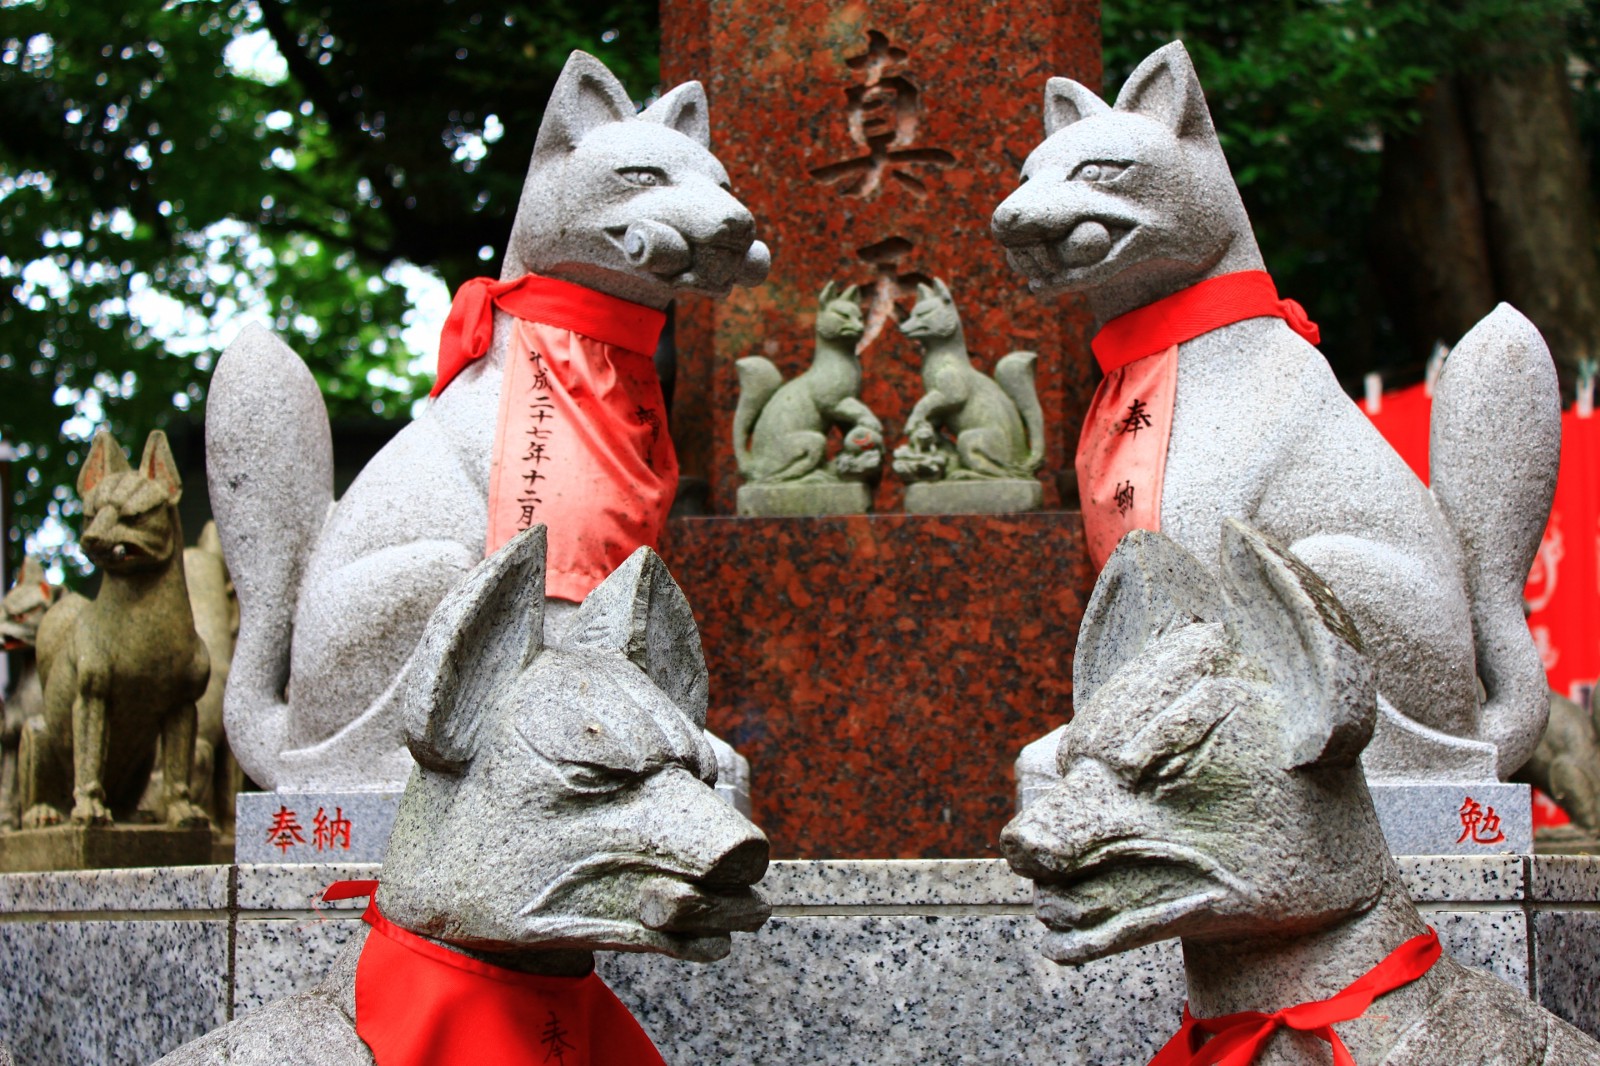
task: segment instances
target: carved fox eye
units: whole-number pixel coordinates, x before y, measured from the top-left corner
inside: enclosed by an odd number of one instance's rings
[[[617,791],[636,781],[639,775],[629,770],[622,770],[593,763],[565,763],[558,768],[565,783],[575,791],[588,794],[604,794]]]
[[[648,167],[633,167],[631,168],[620,168],[616,171],[623,179],[631,184],[644,187],[653,187],[667,184],[666,174],[658,168]]]
[[[1090,182],[1102,182],[1114,179],[1127,170],[1128,164],[1102,160],[1083,163],[1074,171],[1071,180]]]

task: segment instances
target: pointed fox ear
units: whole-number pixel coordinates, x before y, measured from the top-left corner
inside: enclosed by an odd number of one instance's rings
[[[953,296],[946,284],[942,279],[935,277],[933,280],[933,291],[943,300],[948,303],[953,303]]]
[[[857,299],[859,294],[859,285],[852,284],[839,293],[839,298],[853,301]]]
[[[834,282],[830,280],[825,285],[819,296],[819,306],[825,306],[831,302],[835,297]]]
[[[157,429],[148,435],[139,470],[145,478],[155,482],[163,489],[171,503],[175,504],[181,499],[182,491],[181,480],[165,433]]]
[[[710,131],[707,99],[702,84],[698,81],[689,81],[677,86],[662,96],[637,117],[664,125],[693,139],[705,148],[710,149]]]
[[[542,648],[546,542],[545,528],[540,524],[521,533],[471,571],[432,614],[402,676],[402,714],[407,744],[419,764],[431,770],[452,773],[461,772],[475,757],[486,711],[494,706],[494,688],[527,667]]]
[[[1108,113],[1113,109],[1099,95],[1077,82],[1063,77],[1051,77],[1047,83],[1045,91],[1044,110],[1045,134],[1047,138],[1060,130],[1081,120],[1099,114]]]
[[[1149,530],[1133,530],[1124,536],[1102,570],[1084,612],[1073,660],[1073,697],[1075,705],[1083,706],[1103,684],[1159,637],[1191,623],[1218,620],[1222,615],[1222,600],[1215,581],[1200,562],[1170,538]]]
[[[1180,138],[1198,137],[1215,139],[1215,133],[1207,104],[1191,60],[1182,42],[1174,41],[1148,56],[1132,73],[1118,95],[1115,110],[1136,113],[1163,123]]]
[[[565,650],[618,650],[645,672],[697,727],[705,727],[709,685],[698,629],[691,608],[661,559],[648,547],[641,547],[585,598],[560,646]]]
[[[1375,673],[1353,621],[1323,580],[1280,544],[1235,519],[1227,519],[1222,530],[1222,580],[1227,624],[1247,659],[1266,670],[1274,688],[1281,694],[1286,748],[1290,767],[1354,764],[1371,737],[1377,715]]]
[[[19,572],[12,587],[39,586],[47,584],[45,571],[39,558],[30,554],[25,556]]]
[[[567,61],[548,100],[533,152],[536,158],[546,154],[569,151],[592,129],[632,117],[635,109],[624,87],[601,61],[583,51],[573,51]]]
[[[104,479],[114,474],[128,472],[131,468],[121,448],[108,429],[102,428],[95,433],[88,456],[80,468],[77,483],[78,492],[80,499],[87,497]]]

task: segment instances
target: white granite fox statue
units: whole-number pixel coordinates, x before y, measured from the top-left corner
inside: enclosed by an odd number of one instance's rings
[[[523,320],[487,300],[493,321],[485,351],[456,374],[419,417],[373,458],[335,505],[328,420],[316,384],[300,359],[264,328],[247,328],[222,356],[210,388],[206,433],[211,500],[240,602],[240,630],[227,692],[226,729],[238,761],[255,781],[267,787],[399,787],[412,763],[400,739],[396,681],[432,609],[484,556],[502,386]],[[547,106],[502,267],[505,282],[536,275],[649,319],[680,292],[726,295],[734,284],[756,284],[770,261],[748,210],[728,191],[727,173],[710,151],[706,96],[697,81],[678,85],[637,116],[625,89],[595,57],[574,51]],[[553,624],[570,615],[572,603],[552,600],[547,616]],[[652,409],[647,435],[659,437],[665,413]],[[668,440],[664,461],[675,468]]]
[[[1523,618],[1521,593],[1551,505],[1559,452],[1559,398],[1552,360],[1537,330],[1519,312],[1502,304],[1463,338],[1445,363],[1434,393],[1430,489],[1419,482],[1345,394],[1321,354],[1304,338],[1316,332],[1296,306],[1276,298],[1188,55],[1180,42],[1152,53],[1131,75],[1112,107],[1078,82],[1053,77],[1045,92],[1045,139],[1023,166],[1024,184],[996,208],[991,225],[1013,267],[1040,293],[1082,292],[1101,326],[1095,352],[1118,350],[1100,397],[1148,358],[1176,361],[1167,396],[1171,418],[1162,425],[1147,416],[1149,396],[1125,394],[1105,426],[1104,440],[1166,439],[1166,448],[1145,458],[1155,475],[1139,489],[1078,456],[1085,511],[1108,516],[1115,545],[1117,514],[1154,497],[1149,523],[1201,559],[1212,559],[1223,518],[1240,518],[1284,543],[1336,591],[1360,629],[1378,671],[1379,717],[1365,761],[1369,779],[1490,779],[1506,777],[1530,756],[1547,715],[1544,669]],[[1150,309],[1177,308],[1199,320],[1219,313],[1218,293],[1248,286],[1257,306],[1210,320],[1199,334],[1156,321]],[[1018,773],[1044,772],[1050,760],[1044,749],[1029,749]]]
[[[1136,530],[1125,537],[1102,572],[1087,609],[1074,667],[1077,714],[1059,735],[1055,756],[1061,780],[1004,829],[1001,845],[1014,870],[1035,882],[1035,913],[1050,931],[1041,950],[1057,963],[1075,965],[1173,937],[1181,937],[1191,1017],[1154,1066],[1205,1061],[1280,1066],[1329,1062],[1329,1044],[1338,1039],[1361,1066],[1600,1064],[1600,1045],[1505,984],[1442,955],[1408,896],[1379,825],[1359,761],[1376,722],[1375,670],[1352,619],[1327,585],[1285,549],[1232,519],[1222,529],[1220,584],[1201,563],[1160,533]],[[1358,982],[1373,995],[1340,996]],[[1254,1058],[1237,1050],[1255,1041]]]
[[[363,926],[317,986],[252,1012],[161,1059],[164,1066],[363,1066],[372,1063],[546,1062],[547,1009],[563,1021],[562,1060],[572,1066],[647,1066],[661,1063],[640,1027],[593,973],[595,950],[653,952],[700,963],[727,956],[733,931],[754,931],[770,911],[755,888],[768,866],[768,842],[758,829],[714,794],[717,764],[704,735],[707,678],[693,614],[659,558],[643,547],[587,597],[558,647],[543,639],[545,530],[537,526],[517,536],[451,591],[433,614],[402,682],[402,720],[416,765],[401,805],[378,886]],[[508,1043],[465,1053],[498,1033]]]

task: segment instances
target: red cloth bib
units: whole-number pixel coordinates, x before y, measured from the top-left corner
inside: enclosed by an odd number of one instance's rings
[[[370,1049],[378,1066],[665,1066],[664,1061],[636,1020],[595,973],[574,979],[526,974],[473,959],[391,924],[372,902],[362,917],[372,928],[357,964],[355,992],[357,1033]],[[355,882],[336,885],[326,898],[339,898],[338,889]],[[371,894],[371,887],[345,896]]]
[[[562,281],[530,275],[506,284],[477,278],[458,292],[441,339],[438,391],[471,360],[489,350],[496,304],[517,318],[507,349],[490,477],[486,556],[537,522],[548,528],[546,593],[578,603],[639,546],[657,547],[677,488],[678,466],[653,355],[666,316],[660,312]]]
[[[1361,1017],[1376,998],[1416,980],[1429,970],[1442,953],[1436,932],[1430,928],[1427,933],[1406,941],[1355,982],[1329,998],[1286,1008],[1269,1014],[1248,1011],[1207,1019],[1194,1019],[1185,1003],[1181,1028],[1151,1060],[1149,1066],[1249,1066],[1279,1028],[1288,1028],[1311,1034],[1330,1044],[1335,1066],[1356,1066],[1352,1056],[1331,1025]],[[1200,1039],[1207,1034],[1213,1038],[1202,1044]]]
[[[1280,317],[1313,345],[1321,335],[1296,301],[1279,299],[1271,278],[1265,271],[1244,271],[1212,278],[1106,322],[1090,344],[1105,376],[1095,394],[1082,429],[1075,462],[1088,549],[1095,569],[1100,570],[1122,536],[1133,529],[1159,530],[1165,466],[1175,404],[1179,344],[1223,326],[1254,317]]]

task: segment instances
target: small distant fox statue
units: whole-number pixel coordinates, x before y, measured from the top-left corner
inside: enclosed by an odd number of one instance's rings
[[[1239,518],[1283,543],[1330,584],[1353,618],[1377,667],[1379,718],[1363,764],[1373,780],[1487,780],[1506,777],[1529,758],[1547,716],[1545,673],[1523,617],[1521,592],[1551,506],[1559,449],[1559,398],[1552,360],[1537,330],[1512,307],[1498,306],[1455,346],[1436,384],[1431,429],[1430,488],[1423,486],[1348,398],[1312,342],[1317,332],[1296,303],[1276,297],[1187,53],[1177,41],[1150,55],[1132,74],[1112,107],[1074,81],[1053,77],[1045,90],[1045,138],[1022,167],[1023,184],[996,209],[991,226],[1013,266],[1038,293],[1083,292],[1100,326],[1093,348],[1106,374],[1079,443],[1078,473],[1091,554],[1098,566],[1128,528],[1158,529],[1200,559],[1212,560],[1223,518]],[[1024,752],[1018,780],[1051,771],[1047,745]]]
[[[1055,963],[1075,965],[1181,936],[1188,1001],[1177,1031],[1150,1066],[1348,1064],[1382,1066],[1597,1066],[1600,1045],[1505,983],[1445,956],[1412,902],[1382,833],[1359,761],[1377,720],[1374,668],[1351,617],[1324,582],[1284,548],[1233,519],[1221,531],[1219,579],[1160,532],[1131,531],[1109,559],[1086,608],[1073,668],[1077,712],[1051,754],[1061,778],[1003,830],[1001,846],[1014,871],[1035,881],[1034,911],[1049,930],[1040,950]]]
[[[677,464],[651,359],[669,302],[682,292],[726,296],[734,284],[759,284],[771,260],[748,211],[728,190],[728,174],[710,151],[706,94],[697,81],[679,85],[638,115],[625,89],[597,58],[574,51],[547,104],[498,281],[475,279],[458,292],[444,331],[435,399],[370,462],[335,505],[329,427],[317,386],[299,358],[265,329],[243,332],[220,360],[208,399],[207,448],[211,499],[241,608],[240,628],[226,696],[226,731],[240,765],[264,787],[398,787],[412,766],[400,736],[396,681],[433,608],[492,550],[535,521],[550,527],[550,601],[543,616],[553,634],[564,626],[583,597],[635,547],[656,544],[676,487]]]

